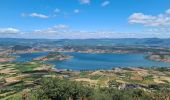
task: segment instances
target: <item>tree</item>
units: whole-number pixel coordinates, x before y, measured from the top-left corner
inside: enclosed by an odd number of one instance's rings
[[[60,100],[67,100],[69,98],[73,98],[71,99],[76,100],[80,98],[86,98],[90,97],[92,93],[92,89],[83,85],[83,84],[76,82],[65,79],[49,78],[45,78],[41,80],[41,83],[39,88],[32,92],[36,93],[35,97],[36,96],[39,100],[45,99]]]

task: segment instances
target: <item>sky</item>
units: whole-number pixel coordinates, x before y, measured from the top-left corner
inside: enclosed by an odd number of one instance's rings
[[[170,38],[170,0],[0,0],[0,38],[36,38],[59,39],[75,39],[98,38]]]

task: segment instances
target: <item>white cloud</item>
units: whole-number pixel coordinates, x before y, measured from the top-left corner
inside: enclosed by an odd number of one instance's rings
[[[35,30],[34,32],[31,32],[32,36],[34,36],[40,38],[45,38],[60,39],[80,39],[95,38],[117,38],[132,37],[136,36],[132,33],[125,33],[115,32],[112,30],[104,30],[92,31],[76,30],[70,29],[70,27],[68,25],[60,24],[58,25],[57,25],[50,27],[46,29]]]
[[[155,28],[151,28],[144,30],[144,32],[157,34],[161,34],[170,33],[170,28],[168,27],[157,27]]]
[[[80,10],[79,9],[75,9],[74,12],[75,13],[80,13]]]
[[[81,4],[90,4],[91,0],[79,0]]]
[[[69,29],[71,28],[67,25],[61,24],[44,29],[37,30],[26,32],[24,32],[14,28],[0,28],[0,34],[2,34],[4,35],[0,35],[0,37],[4,37],[21,38],[41,38],[58,39],[79,39],[96,38],[146,38],[153,37],[164,38],[168,38],[170,35],[166,32],[169,32],[170,30],[169,28],[154,28],[146,31],[135,33],[122,32],[118,32],[111,30],[101,30],[91,31],[75,30]],[[161,31],[162,33],[159,32]],[[21,34],[22,33],[24,34]]]
[[[19,34],[20,32],[20,30],[19,29],[11,28],[0,28],[0,34]]]
[[[37,13],[32,13],[28,16],[34,17],[43,18],[49,18],[49,16],[43,14]]]
[[[142,13],[135,13],[133,14],[129,17],[129,23],[135,23],[142,24],[150,26],[157,26],[157,24],[160,24],[156,22],[157,18],[157,17],[149,15],[145,15]]]
[[[68,29],[69,27],[69,26],[64,24],[61,24],[53,26],[55,29]]]
[[[106,1],[102,2],[101,6],[104,7],[110,4],[110,1]]]
[[[166,13],[169,14],[170,14],[170,9],[166,10]]]
[[[50,17],[48,16],[43,14],[37,13],[29,13],[31,14],[22,13],[21,16],[26,17],[27,16],[40,18],[46,19]]]
[[[129,23],[136,24],[142,24],[146,26],[158,26],[156,27],[161,26],[165,26],[163,27],[167,26],[170,26],[170,16],[169,12],[170,14],[170,9],[165,12],[167,13],[163,13],[158,15],[153,16],[155,15],[148,15],[141,13],[135,13],[131,15],[130,15],[128,19]]]
[[[69,30],[69,26],[68,25],[60,24],[58,25],[56,25],[52,27],[47,28],[47,29],[36,30],[32,33],[45,34],[57,34],[63,32],[65,32],[68,28]]]

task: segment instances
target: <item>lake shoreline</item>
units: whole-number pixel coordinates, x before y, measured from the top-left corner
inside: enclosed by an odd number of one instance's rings
[[[51,60],[45,59],[47,60],[38,59],[41,61],[45,61],[46,63],[54,65],[54,68],[61,70],[61,69],[70,70],[99,70],[97,69],[103,70],[101,69],[107,70],[118,67],[120,68],[125,67],[134,67],[132,68],[139,67],[151,67],[155,66],[160,67],[169,67],[170,65],[170,63],[166,63],[157,61],[153,61],[146,59],[146,54],[136,54],[130,53],[126,54],[110,53],[88,53],[70,52],[59,52],[63,55],[68,55],[66,56],[59,56],[63,58],[64,59],[59,59],[59,58]],[[34,58],[41,57],[39,58],[44,57],[44,53],[46,55],[50,52],[35,52],[37,53],[32,53],[18,54],[19,58],[15,59],[17,60],[20,61],[27,60],[25,61],[38,60]],[[65,67],[62,66],[64,65]]]

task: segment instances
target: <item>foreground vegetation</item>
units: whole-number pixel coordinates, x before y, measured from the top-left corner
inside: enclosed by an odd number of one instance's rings
[[[111,100],[152,100],[169,100],[170,96],[170,77],[169,68],[162,67],[158,68],[115,68],[111,70],[105,70],[83,71],[59,70],[53,69],[53,66],[44,63],[40,61],[29,61],[31,62],[9,63],[0,63],[0,99],[5,100],[64,100]]]
[[[10,97],[9,100],[11,99],[20,100],[31,100],[29,99],[36,100],[169,100],[170,96],[170,91],[164,91],[160,93],[154,92],[149,92],[138,89],[134,89],[120,90],[110,87],[106,87],[104,88],[100,87],[94,88],[95,87],[90,87],[86,85],[79,82],[71,81],[67,79],[48,78],[43,78],[42,80],[39,80],[38,85],[39,85],[38,87],[26,92],[26,91],[14,97]]]

